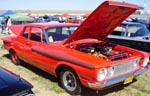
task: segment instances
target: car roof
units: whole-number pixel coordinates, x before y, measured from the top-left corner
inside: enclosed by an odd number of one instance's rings
[[[14,34],[19,35],[20,35],[20,34],[24,29],[24,28],[29,26],[30,27],[38,27],[42,28],[55,27],[60,27],[64,26],[62,27],[69,26],[77,26],[78,28],[79,24],[69,23],[28,23],[26,24],[18,25],[14,25],[8,26],[9,28]]]
[[[24,24],[24,26],[39,26],[44,28],[45,27],[50,27],[55,26],[55,27],[59,26],[57,27],[62,26],[79,26],[79,24],[67,23],[27,23],[29,24]]]
[[[143,25],[143,24],[136,22],[129,22],[126,21],[122,22],[122,24],[131,25]]]

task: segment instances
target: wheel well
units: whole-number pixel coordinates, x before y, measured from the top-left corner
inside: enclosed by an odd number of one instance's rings
[[[14,50],[15,49],[11,48],[10,47],[9,52],[14,51]]]
[[[63,65],[59,65],[56,69],[56,75],[58,79],[60,77],[60,73],[63,68],[67,67],[71,69],[75,72],[74,69],[69,66],[62,64]]]

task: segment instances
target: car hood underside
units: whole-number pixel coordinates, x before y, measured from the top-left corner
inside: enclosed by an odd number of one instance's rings
[[[142,8],[141,7],[133,4],[129,4],[124,2],[116,2],[110,1],[106,1],[103,3],[93,11],[90,15],[75,31],[64,43],[64,44],[72,42],[77,40],[91,38],[101,40],[105,39],[108,34],[109,34],[119,25],[130,15],[138,9]]]

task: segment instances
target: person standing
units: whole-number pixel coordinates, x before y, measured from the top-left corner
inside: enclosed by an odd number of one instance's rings
[[[6,22],[7,23],[6,28],[6,33],[9,34],[10,34],[8,26],[12,25],[10,16],[8,16]]]
[[[6,31],[7,21],[5,16],[4,15],[1,21],[1,34],[5,32]]]

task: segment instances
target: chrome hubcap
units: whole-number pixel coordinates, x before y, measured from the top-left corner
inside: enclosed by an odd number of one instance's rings
[[[64,85],[68,90],[73,91],[74,91],[77,85],[76,80],[76,79],[73,73],[69,71],[66,71],[63,76],[63,79]]]

